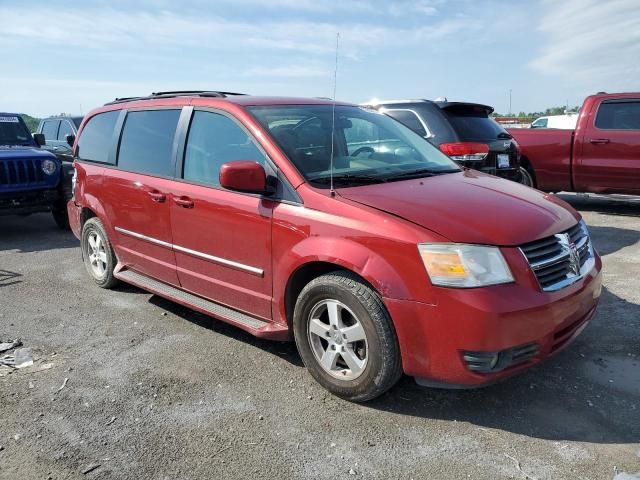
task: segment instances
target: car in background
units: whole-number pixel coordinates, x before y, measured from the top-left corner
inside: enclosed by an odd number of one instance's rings
[[[446,99],[433,101],[421,99],[417,100],[374,101],[364,105],[392,117],[422,136],[463,167],[470,168],[531,186],[532,180],[526,170],[520,168],[518,146],[509,133],[490,117],[494,109],[486,105],[464,102],[450,102]]]
[[[71,176],[65,176],[62,162],[53,154],[40,148],[44,143],[44,136],[39,133],[32,135],[24,121],[18,113],[0,113],[0,215],[28,215],[34,213],[51,211],[57,225],[64,230],[69,228],[66,204],[71,195]]]
[[[430,143],[390,117],[356,105],[318,99],[256,97],[222,92],[159,92],[146,97],[118,99],[86,115],[74,147],[77,182],[68,208],[72,231],[81,240],[82,256],[88,274],[98,287],[113,288],[119,279],[234,325],[259,337],[278,340],[293,339],[310,374],[329,391],[353,401],[371,400],[393,386],[404,371],[426,385],[478,386],[500,380],[534,365],[568,345],[585,328],[595,311],[601,289],[601,262],[580,215],[563,201],[522,185],[459,166]]]
[[[581,108],[575,129],[509,129],[519,145],[521,153],[521,163],[534,180],[536,188],[548,192],[564,191],[607,194],[640,194],[640,92],[624,93],[599,93],[586,98]]]
[[[73,162],[72,151],[72,147],[79,127],[82,121],[83,116],[53,116],[41,120],[37,129],[37,133],[43,134],[45,138],[45,144],[41,147],[45,150],[50,151],[63,161],[68,162]]]
[[[578,118],[578,112],[573,114],[557,115],[540,117],[532,122],[530,128],[534,129],[541,128],[566,129],[574,129]]]

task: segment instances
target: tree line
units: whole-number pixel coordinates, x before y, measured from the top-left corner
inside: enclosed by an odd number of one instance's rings
[[[522,111],[518,113],[502,114],[504,113],[493,112],[492,117],[502,117],[525,118],[530,118],[532,119],[544,116],[561,115],[569,113],[576,113],[580,110],[580,106],[576,106],[569,108],[565,106],[557,106],[548,108],[544,111],[536,112],[526,112]]]

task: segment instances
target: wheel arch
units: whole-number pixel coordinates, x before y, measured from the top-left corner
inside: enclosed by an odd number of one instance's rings
[[[305,254],[289,261],[280,262],[274,280],[276,302],[275,306],[278,311],[274,312],[281,322],[290,326],[296,301],[301,290],[311,281],[319,276],[338,270],[344,270],[356,275],[382,298],[411,299],[410,289],[402,275],[380,255],[365,246],[351,240],[310,237],[292,250],[296,253]],[[282,290],[277,292],[277,285],[283,285]],[[338,251],[340,256],[335,256]]]
[[[323,275],[338,271],[346,271],[354,275],[361,281],[374,290],[379,294],[376,288],[362,276],[356,272],[339,264],[326,261],[314,260],[300,265],[290,276],[286,284],[284,297],[285,305],[285,314],[288,326],[292,326],[294,308],[299,295],[306,285],[315,279]]]

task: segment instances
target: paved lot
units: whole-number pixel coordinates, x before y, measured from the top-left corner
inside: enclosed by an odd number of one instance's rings
[[[583,213],[605,262],[604,295],[597,317],[573,345],[543,365],[513,379],[482,390],[458,391],[420,389],[408,378],[379,400],[365,405],[350,404],[326,393],[307,375],[292,344],[261,341],[231,327],[125,285],[112,292],[98,289],[89,281],[79,257],[78,243],[70,233],[58,232],[48,215],[0,219],[0,339],[20,337],[34,350],[35,365],[0,378],[0,479],[81,478],[338,478],[611,479],[619,472],[640,473],[640,201],[615,202],[568,197]],[[80,472],[97,464],[101,465],[88,474]]]

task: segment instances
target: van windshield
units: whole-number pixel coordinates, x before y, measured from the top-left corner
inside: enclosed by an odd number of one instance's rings
[[[25,125],[17,115],[4,115],[0,114],[0,146],[33,146],[33,142],[29,131]]]
[[[333,150],[333,176],[335,185],[340,186],[376,183],[456,172],[461,171],[457,165],[427,141],[403,125],[387,116],[361,107],[336,105],[334,118],[331,105],[312,105],[256,106],[247,108],[269,132],[277,143],[307,181],[320,188],[330,187],[331,159]]]

